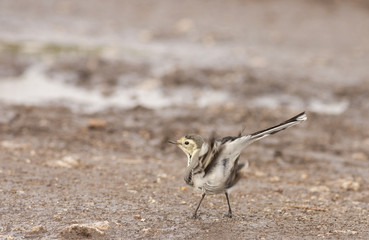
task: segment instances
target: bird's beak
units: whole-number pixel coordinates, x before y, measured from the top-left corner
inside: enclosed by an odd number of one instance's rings
[[[179,145],[177,144],[181,144],[177,141],[169,140],[168,142],[172,144]]]

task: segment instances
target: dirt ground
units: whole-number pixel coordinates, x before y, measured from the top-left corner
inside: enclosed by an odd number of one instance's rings
[[[109,1],[4,1],[0,5],[0,239],[369,239],[369,233],[369,56],[369,5],[364,1],[266,1]],[[249,162],[249,167],[242,170],[242,178],[229,195],[234,216],[231,220],[222,216],[228,211],[224,195],[207,196],[200,209],[198,219],[190,218],[201,197],[182,181],[186,163],[185,155],[166,141],[179,138],[187,133],[198,133],[207,138],[214,131],[218,136],[235,135],[244,128],[247,134],[277,124],[305,110],[309,118],[306,122],[253,144],[243,151],[240,162]],[[65,89],[59,91],[41,87],[41,81],[22,86],[36,76],[29,69],[42,65],[41,76],[57,86],[76,91],[69,99]]]

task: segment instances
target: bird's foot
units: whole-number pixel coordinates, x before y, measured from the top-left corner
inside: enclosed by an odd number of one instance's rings
[[[198,215],[197,214],[193,214],[191,218],[194,219],[198,219]]]
[[[228,212],[228,214],[225,214],[224,217],[231,218],[232,218],[232,212]]]

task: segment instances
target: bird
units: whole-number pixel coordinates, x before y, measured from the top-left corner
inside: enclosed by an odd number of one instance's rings
[[[279,124],[269,128],[246,135],[239,134],[238,136],[229,136],[217,139],[214,134],[210,137],[209,141],[205,141],[200,135],[194,134],[188,134],[175,141],[169,140],[168,142],[177,146],[187,155],[187,165],[184,176],[184,181],[189,185],[195,188],[196,191],[201,193],[201,198],[191,218],[198,218],[197,213],[203,200],[206,195],[225,194],[228,207],[228,213],[224,216],[232,219],[232,212],[228,194],[230,188],[231,188],[240,180],[240,171],[244,165],[239,163],[240,154],[244,148],[254,142],[298,124],[308,119],[305,111],[301,113]]]

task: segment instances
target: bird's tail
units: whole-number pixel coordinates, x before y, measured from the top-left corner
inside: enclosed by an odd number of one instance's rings
[[[249,138],[251,142],[253,142],[259,140],[268,136],[276,133],[298,124],[306,120],[307,118],[305,112],[303,112],[299,114],[284,122],[277,125],[264,130],[253,133],[248,136],[251,138]]]

